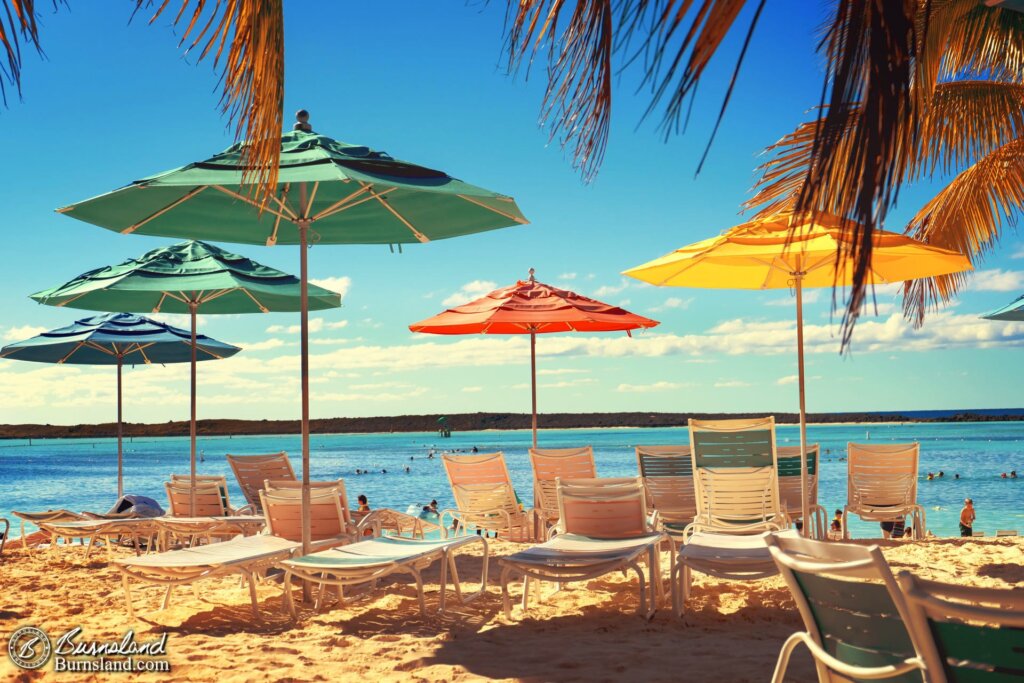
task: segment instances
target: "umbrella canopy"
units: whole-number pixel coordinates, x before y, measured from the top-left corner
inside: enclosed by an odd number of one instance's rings
[[[299,244],[302,303],[300,310],[303,553],[310,553],[309,502],[309,376],[308,367],[307,244],[399,244],[443,239],[526,223],[514,199],[459,181],[443,172],[391,158],[387,153],[338,141],[311,131],[307,111],[301,110],[295,130],[282,134],[277,186],[274,195],[265,201],[252,190],[250,170],[241,161],[242,142],[208,159],[140,180],[118,190],[58,210],[67,215],[118,232],[261,244]]]
[[[188,313],[191,318],[192,336],[196,335],[196,316],[200,310],[205,314],[265,313],[271,311],[296,312],[302,307],[302,289],[298,278],[201,241],[186,241],[169,247],[157,248],[136,259],[90,271],[60,286],[31,295],[33,299],[45,304],[95,310],[122,310],[140,312]],[[190,441],[190,469],[194,503],[196,464],[196,373],[193,359],[191,376]],[[316,286],[309,286],[309,308],[317,310],[340,307],[340,295]]]
[[[298,311],[300,307],[300,283],[298,278],[204,242],[191,240],[149,251],[137,258],[89,271],[57,287],[32,294],[31,298],[43,304],[93,310],[117,310],[141,312],[191,313],[190,303],[194,302],[203,314],[225,314]],[[315,310],[340,307],[340,295],[317,286],[309,285],[309,308]]]
[[[528,279],[517,282],[513,285],[496,290],[480,298],[409,326],[412,332],[453,335],[474,334],[530,334],[531,340],[532,431],[533,447],[537,446],[536,372],[535,344],[537,333],[623,331],[655,327],[658,322],[570,291],[536,281],[533,268]]]
[[[44,333],[27,340],[10,344],[0,349],[0,358],[45,363],[89,365],[117,365],[118,496],[123,495],[122,459],[122,365],[182,363],[192,360],[191,333],[144,317],[125,313],[109,313],[79,320],[71,325]],[[218,360],[232,356],[242,349],[199,334],[195,345],[197,361]]]
[[[995,311],[986,314],[980,317],[986,319],[992,320],[1013,321],[1024,321],[1024,296],[1021,296],[1009,304]]]
[[[623,272],[623,274],[659,286],[736,289],[794,288],[796,296],[797,339],[801,450],[802,515],[804,534],[809,530],[809,503],[807,493],[805,377],[804,373],[802,291],[804,287],[827,287],[848,285],[853,281],[852,259],[841,258],[852,246],[839,218],[825,213],[818,213],[811,222],[787,213],[780,213],[768,219],[753,221],[736,226],[715,237],[681,248],[662,257]],[[869,284],[885,284],[970,270],[970,261],[960,253],[932,246],[896,233],[877,230],[874,234]]]

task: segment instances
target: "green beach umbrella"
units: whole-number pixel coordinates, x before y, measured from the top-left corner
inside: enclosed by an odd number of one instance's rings
[[[191,320],[191,339],[196,340],[196,316],[200,311],[204,314],[231,314],[299,311],[302,299],[301,284],[295,277],[204,242],[186,241],[172,246],[157,248],[135,259],[89,271],[60,286],[33,294],[31,298],[43,304],[92,310],[117,310],[133,312],[189,313]],[[196,466],[196,359],[193,354],[191,369],[190,467],[194,491]],[[309,307],[316,310],[340,307],[340,295],[317,286],[309,286]]]
[[[1024,321],[1024,296],[1021,296],[1009,304],[999,309],[981,316],[983,319],[1009,321]]]
[[[140,316],[124,313],[110,313],[79,320],[71,325],[38,335],[30,339],[10,344],[0,349],[0,358],[43,363],[86,365],[117,365],[117,432],[118,446],[117,489],[119,498],[123,495],[122,404],[122,365],[181,363],[196,360],[202,361],[223,359],[234,355],[241,349],[202,335],[195,336],[187,331]]]
[[[377,244],[400,245],[455,237],[527,223],[513,198],[462,182],[441,171],[395,159],[386,153],[338,141],[312,132],[306,111],[299,111],[296,130],[282,134],[276,192],[266,201],[255,194],[255,174],[241,163],[242,142],[211,158],[139,180],[118,190],[59,209],[60,213],[118,232],[257,244],[299,244],[303,304],[300,312],[301,328],[303,552],[310,551],[309,513],[309,422],[308,311],[305,294],[308,277],[306,247],[310,244]]]

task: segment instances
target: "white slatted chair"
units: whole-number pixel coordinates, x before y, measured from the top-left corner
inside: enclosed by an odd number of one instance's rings
[[[286,452],[282,451],[278,453],[253,455],[239,455],[227,454],[226,458],[233,472],[247,502],[255,512],[262,513],[261,504],[259,494],[263,487],[263,483],[267,480],[281,481],[296,480],[296,476]]]
[[[576,448],[556,449],[529,449],[529,455],[534,476],[534,506],[539,520],[543,526],[540,537],[545,537],[549,527],[554,525],[559,520],[559,512],[556,480],[560,478],[565,480],[597,478],[592,446]]]
[[[903,519],[908,515],[912,516],[913,535],[914,539],[924,539],[926,534],[926,518],[924,508],[917,503],[917,492],[919,453],[919,443],[895,444],[860,444],[848,443],[848,500],[843,509],[843,526],[844,538],[850,538],[848,519],[848,514],[855,514],[865,521],[892,522]]]
[[[517,500],[502,451],[488,454],[456,455],[444,454],[441,458],[446,471],[456,504],[456,509],[441,510],[439,522],[447,534],[449,527],[445,518],[451,519],[456,526],[455,535],[468,534],[471,526],[477,529],[502,534],[508,540],[523,542],[532,540],[535,515],[524,511]]]

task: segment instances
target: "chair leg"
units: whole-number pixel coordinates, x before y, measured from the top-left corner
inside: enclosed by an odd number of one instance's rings
[[[794,633],[783,644],[772,679],[772,683],[783,683],[791,654],[795,648],[801,641],[801,633]]]
[[[427,615],[424,592],[424,588],[421,573],[418,569],[413,569],[412,572],[416,582],[418,598],[421,613],[424,617]],[[442,565],[442,573],[444,572],[444,568]],[[442,591],[444,590],[442,585]]]
[[[294,622],[297,618],[297,612],[294,604],[294,600],[292,595],[291,576],[291,572],[286,570],[283,577],[282,586],[283,590],[282,595],[282,610],[289,614]]]
[[[132,603],[132,599],[130,591],[130,586],[129,579],[127,574],[122,574],[122,581],[125,594],[125,600],[130,622],[135,620],[135,616]]]
[[[161,610],[166,610],[168,607],[172,592],[174,587],[173,584],[169,584],[165,592],[164,598],[162,602]]]
[[[502,568],[500,579],[504,615],[507,620],[511,620],[511,605],[508,587],[508,582],[510,571],[510,567],[507,566]]]
[[[246,572],[245,575],[248,581],[250,596],[254,619],[257,623],[261,623],[262,619],[258,607],[258,598],[256,590],[255,578],[251,572]]]

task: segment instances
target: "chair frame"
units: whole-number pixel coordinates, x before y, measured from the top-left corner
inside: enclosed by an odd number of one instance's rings
[[[649,507],[657,511],[661,530],[678,541],[682,542],[682,532],[697,517],[697,502],[691,449],[689,445],[667,446],[635,446],[639,474],[643,481]],[[649,472],[649,465],[645,467],[645,462],[653,463],[657,461],[669,461],[685,463],[689,471],[689,475],[656,475]],[[677,504],[664,505],[659,503],[659,498],[665,499],[671,496],[676,497],[676,504],[679,498],[687,499],[692,503],[686,507],[681,507]],[[682,525],[682,529],[674,528],[668,525]]]
[[[946,683],[947,679],[945,662],[930,625],[934,617],[950,617],[978,623],[996,624],[1017,629],[1024,629],[1024,595],[1011,589],[999,589],[963,586],[924,580],[907,571],[900,571],[897,581],[906,599],[909,617],[906,622],[914,643],[924,662],[929,683]]]
[[[785,537],[769,533],[765,538],[769,551],[794,599],[806,629],[793,634],[784,642],[771,683],[782,683],[793,651],[800,644],[805,644],[813,657],[820,682],[824,683],[851,678],[882,680],[924,669],[924,662],[917,653],[916,643],[907,625],[908,638],[915,650],[915,656],[906,659],[900,664],[875,667],[866,667],[851,665],[836,658],[825,649],[816,618],[794,571],[813,574],[826,574],[852,579],[876,579],[884,585],[904,626],[909,624],[909,611],[903,595],[879,547],[822,542],[793,536]],[[832,671],[845,678],[833,679]]]
[[[920,442],[894,444],[858,444],[850,442],[848,446],[847,459],[847,502],[843,509],[843,538],[848,541],[851,537],[849,527],[849,515],[853,513],[865,521],[890,522],[911,515],[914,540],[923,540],[926,536],[926,512],[917,500],[920,453]],[[906,453],[913,453],[911,472],[901,476],[907,481],[903,502],[874,506],[860,500],[865,492],[858,488],[854,469],[860,459],[866,457],[897,457]],[[892,475],[887,483],[891,485]]]
[[[261,503],[259,494],[265,481],[270,480],[296,480],[296,476],[286,451],[281,451],[276,453],[247,455],[227,454],[225,457],[248,504],[258,514],[262,514]]]
[[[442,454],[441,459],[456,502],[456,509],[443,509],[439,515],[439,523],[446,537],[450,535],[456,536],[469,534],[469,526],[473,525],[480,530],[507,534],[509,540],[517,540],[515,531],[519,529],[519,539],[533,540],[536,517],[533,511],[527,512],[522,509],[516,497],[503,452],[498,451],[493,453],[465,455]],[[452,465],[482,466],[492,460],[499,460],[501,476],[491,482],[469,483],[458,482],[452,473]],[[498,503],[495,507],[474,509],[473,499],[482,499],[486,501],[492,500]],[[446,516],[459,525],[453,534],[449,534],[450,525],[446,523]]]
[[[201,479],[197,478],[195,492],[197,507],[197,515],[191,515],[190,504],[186,501],[182,510],[175,502],[176,497],[183,495],[188,499],[192,494],[191,486],[187,479],[183,480],[179,476],[173,475],[171,481],[165,482],[165,489],[168,499],[168,506],[167,517],[195,517],[232,516],[235,511],[231,508],[224,476]],[[219,509],[215,515],[199,513],[199,505],[213,505],[205,500],[208,497],[215,497]],[[201,504],[199,497],[205,498]]]
[[[543,527],[539,531],[539,537],[545,537],[550,529],[559,519],[559,511],[557,489],[557,479],[576,479],[597,478],[596,469],[592,445],[575,448],[551,449],[530,448],[528,452],[533,473],[534,510],[537,520]]]

